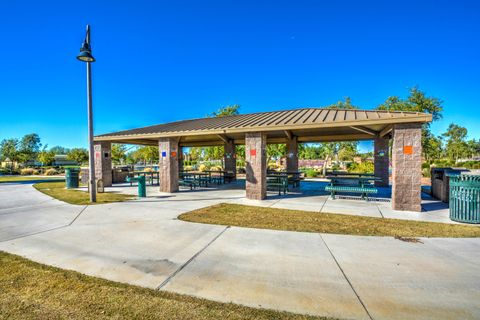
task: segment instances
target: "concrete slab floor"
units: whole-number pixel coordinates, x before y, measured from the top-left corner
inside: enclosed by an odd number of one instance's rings
[[[172,195],[152,192],[148,198],[129,202],[83,207],[67,205],[41,194],[28,185],[0,185],[0,203],[9,203],[0,210],[0,250],[22,255],[32,260],[116,281],[189,294],[211,299],[297,312],[354,319],[480,319],[480,265],[480,239],[422,239],[423,244],[407,243],[387,237],[360,237],[226,227],[183,222],[176,219],[179,214],[197,208],[221,202],[233,202],[253,205],[309,207],[308,197],[271,198],[266,201],[252,202],[245,199],[243,190],[236,189],[183,192]],[[369,203],[347,200],[331,200],[320,194],[311,194],[326,205],[335,201],[331,206],[358,213],[369,208]],[[417,213],[420,218],[437,220],[436,212]],[[318,204],[312,201],[311,208],[318,208]],[[425,218],[422,214],[433,214]],[[377,204],[382,209],[384,204]]]

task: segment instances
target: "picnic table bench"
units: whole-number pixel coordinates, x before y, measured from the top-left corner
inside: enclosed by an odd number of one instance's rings
[[[133,182],[138,181],[134,179],[140,176],[144,176],[146,181],[149,181],[150,185],[153,185],[156,178],[157,182],[157,185],[159,185],[159,172],[157,171],[135,171],[129,173],[126,178],[126,181],[130,183],[131,187]]]
[[[282,175],[272,174],[273,175],[268,175],[266,176],[266,180],[267,190],[276,191],[278,191],[278,194],[281,195],[282,191],[285,195],[286,194],[288,190],[288,178],[286,175]]]
[[[378,189],[374,186],[372,182],[377,181],[381,181],[381,179],[373,176],[367,177],[341,176],[336,175],[326,177],[330,179],[330,184],[325,187],[325,191],[330,192],[333,200],[335,197],[337,192],[356,193],[360,193],[363,199],[369,200],[368,197],[369,194],[378,194]]]
[[[300,186],[300,181],[303,180],[302,174],[304,174],[302,172],[298,171],[267,171],[267,175],[272,175],[285,176],[288,178],[287,183],[288,181],[288,185],[292,185],[294,189]]]

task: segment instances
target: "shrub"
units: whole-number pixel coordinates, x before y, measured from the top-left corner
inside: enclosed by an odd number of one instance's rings
[[[38,174],[38,172],[32,168],[23,168],[23,170],[22,168],[20,172],[21,174],[22,175],[31,175]]]
[[[189,171],[193,170],[193,166],[189,165],[184,165],[183,170],[185,171]]]
[[[210,169],[210,170],[215,171],[222,171],[223,169],[221,166],[217,165],[216,166],[212,166]]]
[[[150,167],[147,167],[142,170],[145,172],[154,172],[154,169]]]
[[[199,167],[199,171],[202,172],[208,170],[208,169],[207,165],[203,164],[202,163]]]
[[[422,172],[423,177],[431,177],[431,172],[430,168],[424,168],[423,167]]]
[[[363,162],[359,164],[357,163],[351,163],[348,167],[348,172],[357,173],[373,173],[374,171],[374,164],[371,162]]]
[[[310,178],[317,177],[318,173],[315,169],[311,168],[307,168],[303,171],[305,172],[305,176],[308,178]]]
[[[57,171],[53,168],[49,168],[51,169],[48,169],[43,173],[48,176],[55,175],[57,174]]]

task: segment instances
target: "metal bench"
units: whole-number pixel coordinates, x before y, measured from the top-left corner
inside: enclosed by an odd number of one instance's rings
[[[191,190],[198,187],[199,185],[198,181],[194,180],[196,179],[191,179],[186,178],[182,179],[178,179],[180,180],[178,181],[180,186],[185,186],[190,187]]]
[[[284,194],[286,194],[288,189],[288,177],[286,176],[272,175],[268,175],[266,180],[267,190],[276,191],[278,191],[278,194],[281,195],[282,190]]]
[[[378,190],[378,189],[372,186],[356,186],[336,185],[329,185],[325,187],[325,191],[329,191],[331,193],[332,199],[335,199],[335,196],[337,192],[359,193],[363,194],[362,195],[362,199],[366,199],[368,202],[368,195],[371,194],[377,194]]]

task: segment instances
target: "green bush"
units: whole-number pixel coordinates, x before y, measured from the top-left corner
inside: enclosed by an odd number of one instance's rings
[[[460,167],[464,167],[468,169],[480,169],[480,161],[468,161],[466,162],[458,163],[454,166]]]
[[[431,177],[431,172],[430,168],[424,168],[423,167],[422,172],[423,177]]]
[[[363,162],[359,164],[357,163],[350,163],[348,167],[348,172],[357,173],[373,173],[374,171],[374,164],[371,162]]]
[[[305,176],[308,178],[318,177],[318,173],[315,169],[311,168],[308,168],[304,169]]]

